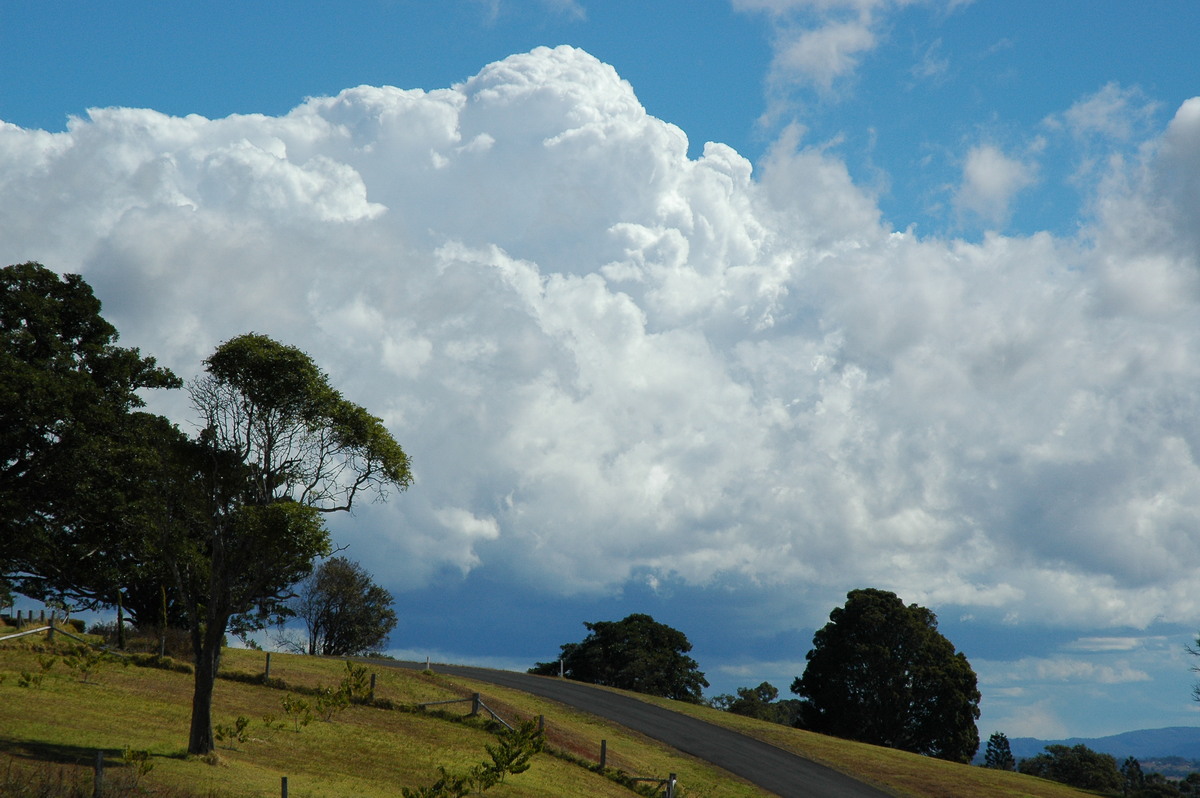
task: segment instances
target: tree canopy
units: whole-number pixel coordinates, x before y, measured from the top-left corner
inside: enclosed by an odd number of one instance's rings
[[[307,632],[307,652],[313,655],[336,656],[355,655],[378,651],[386,642],[388,636],[397,623],[397,616],[392,608],[393,598],[389,592],[375,583],[362,566],[343,557],[334,557],[325,561],[307,578],[299,584],[293,606],[296,614],[305,624]]]
[[[1018,766],[1019,772],[1059,782],[1081,789],[1102,792],[1113,792],[1121,790],[1124,780],[1112,755],[1097,752],[1081,744],[1073,746],[1056,744],[1046,746],[1044,752],[1033,757],[1022,759]]]
[[[963,653],[956,653],[951,643],[937,631],[936,615],[915,603],[907,606],[893,593],[875,589],[862,589],[849,592],[845,606],[832,610],[829,624],[816,632],[804,674],[793,682],[791,690],[806,700],[802,722],[814,731],[960,762],[969,762],[978,748],[979,693],[976,676]]]
[[[412,480],[407,456],[379,419],[342,397],[306,353],[260,334],[244,334],[223,344],[205,361],[207,374],[191,383],[189,391],[203,427],[196,443],[208,508],[201,524],[173,537],[175,544],[165,549],[176,575],[180,594],[190,618],[196,659],[196,679],[189,752],[203,754],[213,750],[211,698],[224,632],[260,628],[289,612],[290,587],[311,572],[314,559],[330,553],[329,538],[320,514],[351,509],[358,492],[370,488],[384,496],[388,487],[406,488]]]
[[[131,517],[143,497],[140,485],[127,477],[155,454],[145,446],[142,432],[150,417],[135,410],[144,405],[139,390],[178,387],[180,380],[134,348],[119,347],[117,330],[101,316],[101,303],[80,275],[60,275],[35,262],[0,268],[0,538],[21,542],[20,546],[6,546],[0,556],[0,576],[8,576],[18,592],[38,598],[63,598],[90,607],[118,604],[122,585],[147,584],[163,574],[148,575],[143,537],[131,533]]]
[[[241,335],[223,344],[205,361],[206,373],[188,386],[202,431],[192,440],[166,419],[140,411],[142,389],[179,387],[179,379],[136,350],[117,347],[117,330],[100,316],[101,305],[81,276],[56,274],[34,262],[0,269],[0,536],[22,544],[0,548],[0,585],[36,597],[68,597],[92,606],[127,606],[139,620],[167,618],[190,628],[196,665],[189,753],[205,754],[214,749],[210,704],[224,635],[260,628],[289,611],[290,586],[311,573],[314,560],[331,552],[322,513],[350,510],[359,492],[406,488],[412,479],[407,456],[379,419],[342,397],[306,353],[258,334]]]
[[[561,645],[561,664],[563,675],[570,679],[697,703],[702,700],[702,688],[709,686],[695,660],[686,655],[693,648],[683,633],[656,621],[647,614],[631,614],[621,621],[584,623],[590,634],[581,642]],[[560,661],[537,664],[528,672],[545,675],[559,675]]]
[[[794,699],[777,700],[779,693],[777,688],[767,682],[762,682],[756,687],[736,687],[736,695],[721,694],[709,699],[708,704],[714,708],[740,715],[790,726],[795,725],[799,719],[802,702]]]
[[[1016,762],[1011,750],[1011,745],[1006,735],[1000,732],[994,732],[989,738],[985,753],[984,768],[1012,771],[1016,769]]]

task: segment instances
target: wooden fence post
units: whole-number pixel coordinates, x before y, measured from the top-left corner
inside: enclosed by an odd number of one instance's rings
[[[599,765],[602,772],[605,769],[607,756],[607,739],[601,739],[600,756],[600,760]]]
[[[281,780],[281,798],[288,798],[288,777],[282,775]]]
[[[373,704],[375,700],[376,682],[376,675],[373,671],[370,675],[370,683],[369,702]]]
[[[472,709],[470,714],[473,716],[477,715],[479,713],[481,702],[481,693],[474,693],[472,696]]]
[[[270,680],[271,664],[271,652],[266,652],[265,671],[264,680]]]
[[[676,782],[676,773],[670,773],[668,779],[665,798],[674,798]]]
[[[101,798],[103,791],[103,751],[97,749],[94,766],[94,775],[93,798]]]

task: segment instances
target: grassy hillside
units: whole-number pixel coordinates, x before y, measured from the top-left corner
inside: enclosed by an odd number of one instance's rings
[[[278,796],[282,776],[287,776],[290,798],[394,798],[401,788],[432,784],[439,766],[462,772],[489,757],[484,747],[497,741],[481,720],[462,720],[471,704],[450,704],[418,712],[417,703],[452,700],[480,692],[485,703],[509,722],[545,715],[549,753],[538,754],[528,772],[511,776],[484,794],[498,798],[634,795],[629,788],[585,766],[598,760],[601,740],[607,740],[609,773],[660,777],[677,772],[683,796],[745,798],[768,795],[733,776],[624,729],[527,694],[469,680],[375,666],[377,706],[352,706],[301,727],[284,709],[286,697],[315,706],[317,687],[336,687],[347,672],[340,661],[273,653],[270,684],[262,684],[265,656],[260,652],[228,650],[214,700],[216,723],[233,728],[239,716],[250,720],[241,740],[220,741],[217,756],[202,760],[185,756],[191,685],[191,675],[171,670],[104,663],[87,672],[86,663],[66,660],[67,646],[51,651],[41,642],[24,640],[0,644],[0,796],[90,796],[96,749],[104,751],[107,794],[130,795],[148,791],[168,798]],[[828,738],[664,700],[662,704],[729,726],[870,780],[901,796],[948,796],[1064,798],[1082,793],[1028,777],[982,770]],[[138,752],[146,752],[145,773],[139,776]]]

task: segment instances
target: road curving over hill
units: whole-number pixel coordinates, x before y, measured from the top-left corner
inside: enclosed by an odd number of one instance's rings
[[[499,685],[544,697],[609,720],[658,740],[680,751],[713,764],[783,798],[890,798],[889,794],[825,766],[767,743],[693,717],[581,682],[478,667],[435,665],[436,672]],[[385,664],[423,670],[425,663],[371,660],[374,665]]]

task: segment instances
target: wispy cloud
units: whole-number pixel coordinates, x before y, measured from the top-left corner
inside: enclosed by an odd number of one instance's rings
[[[826,95],[832,92],[839,82],[853,76],[864,58],[879,45],[882,30],[889,14],[920,1],[949,11],[966,4],[960,0],[731,0],[735,9],[746,12],[764,13],[772,20],[774,58],[771,81],[782,92],[793,86],[815,88]],[[931,48],[914,71],[926,77],[946,67],[934,56]]]
[[[962,172],[962,181],[954,196],[954,205],[960,214],[969,214],[978,217],[986,223],[994,225],[1003,225],[1010,216],[1013,201],[1018,194],[1036,183],[1037,177],[1037,166],[1031,161],[1010,157],[994,145],[982,144],[971,148],[966,156]]]

